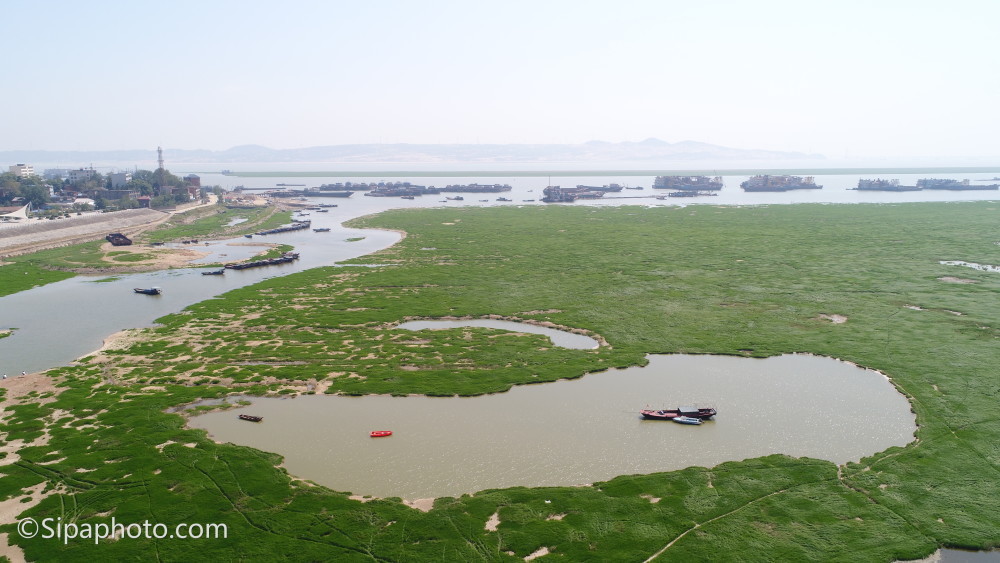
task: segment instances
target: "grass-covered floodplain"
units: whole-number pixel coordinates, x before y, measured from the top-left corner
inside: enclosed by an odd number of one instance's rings
[[[73,273],[55,271],[44,268],[36,264],[25,261],[18,261],[14,259],[8,259],[7,263],[0,265],[0,297],[31,289],[40,286],[64,280],[73,277]]]
[[[564,206],[391,211],[355,221],[355,226],[401,229],[409,236],[369,261],[397,265],[381,268],[319,268],[239,289],[160,320],[162,327],[140,331],[136,342],[52,372],[57,388],[16,399],[0,421],[4,441],[31,444],[0,460],[0,499],[26,497],[25,489],[38,485],[52,493],[23,515],[89,521],[226,522],[231,530],[225,541],[131,540],[98,544],[19,538],[13,526],[2,527],[31,560],[89,561],[98,558],[441,561],[518,560],[542,549],[570,561],[810,560],[887,561],[924,557],[940,546],[988,548],[1000,545],[999,347],[1000,275],[938,263],[942,260],[1000,264],[1000,204],[978,202],[886,205],[807,205],[763,207],[599,208]],[[616,478],[584,487],[500,489],[438,500],[427,514],[389,498],[365,503],[287,476],[274,454],[211,441],[166,408],[231,392],[299,392],[477,394],[644,362],[644,354],[684,352],[758,356],[800,351],[836,357],[884,372],[911,401],[920,426],[914,443],[847,465],[777,455],[705,468]],[[605,338],[609,346],[586,351],[553,349],[542,337],[479,329],[434,330],[418,336],[392,326],[407,317],[482,316],[490,314],[580,328]]]
[[[227,208],[221,205],[206,207],[200,207],[175,216],[167,223],[152,231],[141,235],[140,241],[152,243],[178,241],[190,239],[219,238],[225,236],[239,236],[278,227],[291,222],[291,212],[280,210],[274,207],[234,208]],[[237,220],[244,221],[231,225]]]

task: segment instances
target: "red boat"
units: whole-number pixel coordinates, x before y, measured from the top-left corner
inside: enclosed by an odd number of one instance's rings
[[[384,430],[380,431],[374,431],[370,432],[370,437],[383,437],[390,436],[392,435],[392,431]]]
[[[671,420],[677,417],[689,417],[703,420],[713,418],[717,413],[716,409],[705,407],[689,407],[685,406],[674,409],[667,409],[657,410],[649,409],[641,410],[640,413],[644,419],[653,420]]]

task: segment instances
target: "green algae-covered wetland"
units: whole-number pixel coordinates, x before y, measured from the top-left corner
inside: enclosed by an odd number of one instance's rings
[[[351,226],[403,230],[407,238],[371,258],[387,268],[325,267],[260,282],[160,319],[156,328],[131,331],[106,349],[39,377],[35,389],[7,392],[0,432],[7,447],[0,461],[0,499],[22,518],[91,522],[226,523],[229,537],[209,540],[133,539],[93,542],[20,537],[13,524],[0,527],[30,560],[152,559],[166,560],[245,559],[436,561],[517,560],[542,553],[572,561],[807,560],[893,561],[925,557],[943,545],[982,550],[1000,545],[1000,418],[999,273],[941,264],[942,260],[1000,265],[1000,205],[994,202],[881,205],[791,205],[744,207],[582,207],[476,208],[391,211],[355,220]],[[834,357],[883,372],[910,402],[919,425],[915,441],[845,465],[779,455],[653,474],[622,476],[580,487],[510,488],[436,499],[426,513],[395,498],[360,500],[289,475],[276,454],[210,440],[204,431],[189,428],[176,406],[231,394],[476,395],[643,363],[648,353],[716,354],[761,357],[797,352]],[[544,336],[472,328],[411,333],[394,327],[407,319],[492,316],[580,329],[608,343],[587,351],[553,348]]]

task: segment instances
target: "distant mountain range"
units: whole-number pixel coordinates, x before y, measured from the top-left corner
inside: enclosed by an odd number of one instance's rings
[[[691,141],[672,143],[652,138],[644,141],[615,143],[599,141],[575,144],[364,144],[323,146],[289,149],[273,149],[257,145],[243,145],[220,151],[164,148],[164,158],[168,163],[319,162],[367,163],[384,162],[540,162],[706,160],[777,160],[824,159],[822,155],[801,153],[732,148]],[[0,151],[0,163],[63,163],[68,167],[77,167],[95,163],[130,163],[137,164],[155,162],[157,158],[156,149],[148,150],[86,151]]]

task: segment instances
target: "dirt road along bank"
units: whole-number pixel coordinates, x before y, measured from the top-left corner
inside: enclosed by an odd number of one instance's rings
[[[171,215],[167,213],[149,209],[134,209],[121,211],[102,213],[94,213],[53,220],[42,220],[30,219],[20,224],[0,226],[0,259],[46,249],[102,239],[109,233],[120,232],[128,236],[165,220]]]

